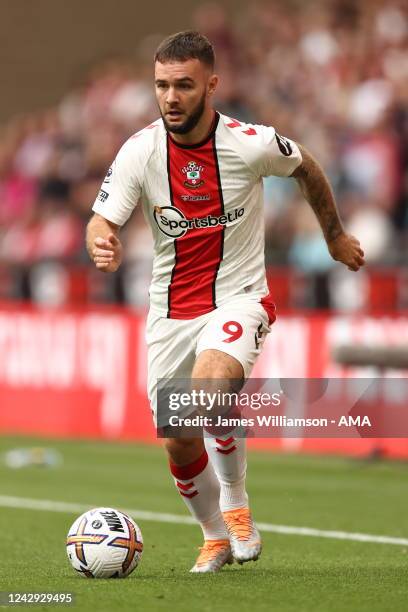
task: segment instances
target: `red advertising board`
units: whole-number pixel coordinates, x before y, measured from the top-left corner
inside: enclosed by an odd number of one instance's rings
[[[0,310],[0,432],[36,435],[154,441],[156,437],[146,393],[147,368],[144,335],[144,315],[126,310],[102,308],[95,310],[46,310],[5,305]],[[408,343],[408,320],[403,317],[348,317],[316,315],[310,316],[281,316],[275,324],[253,373],[256,378],[312,377],[339,378],[348,376],[359,377],[378,376],[379,372],[371,369],[343,368],[331,360],[331,349],[341,343],[399,345]],[[251,439],[250,445],[257,448],[301,451],[347,453],[359,455],[379,450],[390,457],[408,457],[408,439],[310,439],[300,438]],[[382,372],[391,377],[395,372]]]

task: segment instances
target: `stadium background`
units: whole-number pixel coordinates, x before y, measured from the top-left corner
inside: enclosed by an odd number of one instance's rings
[[[138,208],[123,231],[126,259],[118,275],[101,275],[90,264],[84,246],[84,230],[96,192],[116,152],[127,137],[158,117],[152,89],[152,54],[157,43],[169,32],[192,26],[206,33],[215,44],[221,81],[216,101],[217,109],[234,118],[276,126],[281,133],[304,144],[317,156],[331,179],[345,227],[359,238],[366,253],[367,268],[354,275],[331,261],[315,219],[292,181],[270,178],[265,181],[266,249],[269,282],[280,315],[254,374],[260,377],[301,377],[402,375],[398,370],[346,367],[335,362],[332,351],[341,344],[375,347],[405,346],[408,337],[407,212],[408,184],[408,15],[406,2],[332,0],[309,2],[259,2],[177,3],[177,10],[165,4],[159,10],[139,10],[134,2],[65,3],[42,0],[36,3],[8,2],[0,25],[3,44],[0,159],[0,432],[152,440],[154,436],[145,394],[146,367],[143,328],[151,263],[151,237]],[[265,441],[261,446],[368,454],[372,449],[393,456],[408,456],[406,440],[383,441],[363,440]]]

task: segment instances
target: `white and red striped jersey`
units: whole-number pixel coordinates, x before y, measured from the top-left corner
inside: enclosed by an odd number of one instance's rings
[[[142,205],[145,217],[152,229],[154,240],[154,257],[152,281],[149,292],[151,309],[161,316],[178,319],[191,319],[211,311],[229,300],[244,296],[260,299],[268,294],[265,272],[264,251],[263,177],[271,175],[289,176],[301,162],[301,155],[296,143],[278,135],[273,127],[245,124],[216,112],[212,130],[203,142],[193,145],[182,145],[175,142],[160,119],[134,135],[122,146],[105,179],[92,210],[120,227],[127,221],[138,202]]]

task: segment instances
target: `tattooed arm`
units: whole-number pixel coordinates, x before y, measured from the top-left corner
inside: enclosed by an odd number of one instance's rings
[[[346,233],[342,225],[336,205],[333,192],[327,178],[319,164],[303,146],[299,145],[302,156],[302,164],[293,172],[292,177],[296,179],[303,194],[315,213],[323,232],[330,254],[334,259],[343,263],[352,271],[357,271],[364,263],[364,254],[357,239]]]

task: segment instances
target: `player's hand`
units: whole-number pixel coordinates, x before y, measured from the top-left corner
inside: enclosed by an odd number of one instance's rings
[[[92,252],[93,256],[93,261],[98,269],[104,272],[115,272],[119,267],[122,261],[122,245],[119,239],[113,233],[109,233],[106,239],[101,237],[96,237],[94,241],[94,248]]]
[[[333,240],[327,243],[329,251],[333,259],[342,263],[347,266],[350,271],[358,271],[361,266],[365,265],[364,254],[359,242],[355,237],[345,233],[343,233]]]

